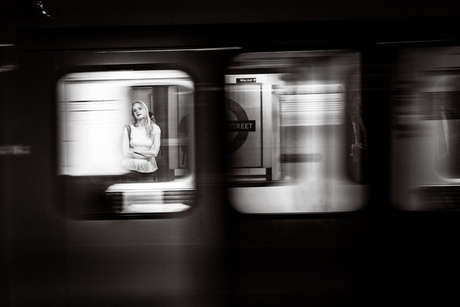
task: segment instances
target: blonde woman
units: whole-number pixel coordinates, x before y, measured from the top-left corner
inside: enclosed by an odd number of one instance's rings
[[[155,181],[155,173],[158,168],[155,157],[157,157],[160,150],[160,143],[161,131],[159,126],[155,124],[154,116],[150,116],[149,111],[146,105],[143,101],[137,100],[132,105],[132,120],[130,125],[126,125],[123,132],[122,145],[123,160],[122,165],[130,171],[130,177],[144,181]]]

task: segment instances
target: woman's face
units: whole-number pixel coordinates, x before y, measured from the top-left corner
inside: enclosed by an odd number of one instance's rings
[[[148,112],[146,109],[143,105],[139,103],[134,103],[132,109],[133,114],[137,121],[138,121],[147,117]]]

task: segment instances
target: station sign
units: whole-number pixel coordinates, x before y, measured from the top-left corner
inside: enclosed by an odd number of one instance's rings
[[[248,120],[244,121],[227,121],[228,129],[229,132],[240,132],[245,131],[252,132],[256,131],[256,121],[254,120]]]
[[[256,83],[256,81],[257,81],[255,77],[251,77],[249,78],[236,78],[236,83]]]

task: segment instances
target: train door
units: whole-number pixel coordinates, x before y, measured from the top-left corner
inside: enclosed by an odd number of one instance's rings
[[[60,41],[55,39],[55,32],[41,33],[43,41],[54,41],[55,48],[38,44],[33,47],[26,45],[18,55],[19,69],[15,70],[9,97],[13,101],[5,110],[22,113],[21,123],[9,117],[6,125],[12,129],[15,142],[24,153],[11,159],[7,176],[9,183],[8,202],[9,242],[12,249],[8,254],[11,300],[15,306],[206,306],[223,306],[224,281],[222,216],[224,187],[213,175],[222,173],[221,138],[216,137],[215,129],[220,121],[215,86],[205,87],[215,81],[215,69],[221,62],[221,53],[208,50],[189,50],[140,52],[126,47],[127,39],[112,30],[113,38],[106,38],[108,34],[82,30],[72,34],[86,37],[79,46],[61,51],[62,44],[76,41],[71,33]],[[132,103],[142,99],[151,110],[161,131],[161,144],[157,162],[160,172],[155,181],[133,180],[123,163],[122,145],[125,126],[131,123]],[[84,48],[90,35],[103,46],[118,43],[122,50]],[[196,168],[195,143],[201,149]],[[200,196],[197,202],[198,179],[200,179]],[[28,49],[37,47],[41,51],[33,52]],[[196,129],[201,138],[194,138]],[[149,31],[148,40],[153,40]]]
[[[359,291],[362,285],[351,271],[350,264],[359,262],[359,252],[351,248],[358,232],[353,222],[340,213],[360,210],[366,205],[367,187],[363,177],[367,146],[367,131],[361,116],[360,55],[353,51],[295,51],[291,52],[260,52],[239,54],[229,65],[226,77],[226,97],[228,145],[229,202],[236,212],[229,217],[231,228],[231,255],[232,305],[237,306],[302,306],[312,304],[335,305],[345,302],[347,294]]]

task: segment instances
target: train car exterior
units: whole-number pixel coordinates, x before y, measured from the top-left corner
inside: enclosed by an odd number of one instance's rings
[[[9,131],[17,131],[14,144],[27,144],[21,154],[14,154],[8,162],[8,177],[14,176],[4,187],[15,200],[7,212],[19,223],[11,227],[9,262],[9,301],[12,306],[39,305],[70,306],[107,304],[116,306],[139,305],[222,305],[225,279],[222,248],[224,239],[222,215],[224,208],[224,186],[222,180],[224,155],[215,148],[222,148],[220,139],[214,136],[219,117],[218,94],[215,83],[216,69],[226,56],[227,49],[181,48],[163,50],[154,46],[151,50],[138,49],[106,48],[89,51],[84,48],[53,50],[37,50],[26,42],[16,51],[17,68],[10,73],[7,83],[13,95],[8,95],[12,106],[23,100],[33,99],[36,103],[26,103],[21,111],[28,114],[18,127],[9,121]],[[159,171],[155,182],[134,182],[124,176],[127,171],[122,168],[121,143],[124,125],[129,122],[132,102],[141,99],[148,102],[153,95],[151,108],[161,129],[161,157],[157,156]],[[188,133],[188,143],[180,141],[180,119],[188,115],[190,119],[183,129]],[[192,147],[186,159],[181,154],[181,145]],[[194,158],[195,148],[200,148],[198,160]],[[27,83],[27,92],[20,89]],[[33,81],[40,75],[40,82]]]
[[[457,296],[460,218],[456,209],[457,173],[455,155],[444,155],[456,148],[457,49],[459,44],[458,15],[454,5],[428,10],[433,4],[422,3],[416,13],[408,6],[377,4],[383,10],[371,13],[357,0],[341,11],[336,4],[330,11],[298,4],[280,11],[281,3],[228,3],[226,13],[215,13],[207,0],[196,5],[201,13],[189,14],[190,4],[171,2],[171,11],[144,1],[135,1],[124,11],[121,4],[94,1],[94,6],[119,15],[91,13],[87,2],[32,1],[4,6],[12,15],[0,22],[0,107],[1,113],[0,178],[0,264],[0,306],[297,306],[374,305],[434,303],[442,304]],[[161,133],[156,176],[148,182],[133,180],[123,165],[122,149],[124,129],[133,113],[133,102],[141,100],[152,113]],[[239,16],[241,6],[259,10],[260,16],[249,10]]]

